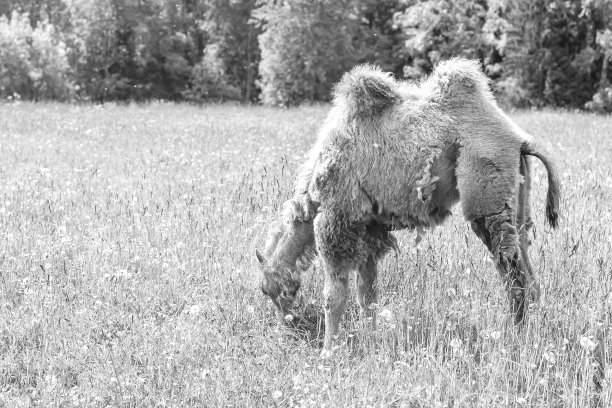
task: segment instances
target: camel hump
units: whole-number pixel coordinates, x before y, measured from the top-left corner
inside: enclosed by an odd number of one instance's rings
[[[447,97],[459,97],[463,98],[470,95],[478,94],[482,96],[492,96],[489,86],[489,79],[482,71],[480,63],[476,60],[471,60],[463,58],[453,58],[437,64],[428,80],[432,82],[438,87],[441,94]]]
[[[339,83],[336,84],[334,91],[334,105],[345,108],[349,116],[355,116],[359,115],[372,116],[378,115],[385,109],[395,104],[402,98],[397,91],[398,85],[390,73],[383,72],[379,67],[365,63],[354,68],[343,76]]]

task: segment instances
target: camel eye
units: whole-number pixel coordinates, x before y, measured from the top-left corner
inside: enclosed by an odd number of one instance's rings
[[[269,296],[268,292],[265,290],[264,286],[261,286],[261,290],[264,295]]]

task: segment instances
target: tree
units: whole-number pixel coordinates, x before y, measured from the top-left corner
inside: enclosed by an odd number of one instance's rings
[[[609,68],[612,57],[612,31],[610,28],[612,25],[612,2],[604,0],[584,0],[582,5],[583,7],[583,15],[590,18],[594,21],[593,28],[596,45],[592,53],[601,58],[602,61],[597,90],[590,101],[585,104],[585,108],[591,110],[599,112],[612,112],[612,90],[609,79]]]
[[[478,59],[484,61],[492,49],[486,42],[482,30],[486,20],[487,10],[486,0],[405,0],[406,9],[396,16],[396,21],[406,36],[405,46],[410,59],[410,65],[405,66],[404,75],[409,78],[418,78],[429,73],[437,62],[455,56],[461,56]]]
[[[505,22],[502,35],[505,39],[499,46],[499,51],[503,56],[503,79],[499,85],[506,93],[515,95],[513,102],[520,105],[545,106],[543,105],[581,107],[590,98],[594,91],[596,73],[592,49],[595,44],[595,39],[590,33],[594,23],[582,14],[582,8],[579,0],[537,0],[531,1],[511,0],[503,2],[498,1],[495,8],[498,18]]]
[[[259,68],[261,79],[262,101],[267,104],[287,106],[306,100],[328,100],[332,85],[359,59],[352,41],[358,32],[359,20],[354,1],[348,0],[288,0],[280,1],[268,0],[259,8],[255,16],[263,22],[264,31],[259,37],[261,52],[261,62]]]
[[[257,97],[256,83],[257,71],[260,59],[260,55],[258,43],[258,37],[262,32],[261,25],[252,19],[252,14],[257,5],[257,0],[205,0],[204,9],[200,26],[207,35],[208,43],[207,47],[214,47],[217,58],[221,58],[220,62],[225,68],[226,85],[231,88],[240,90],[240,98],[244,101],[251,101]]]
[[[66,46],[56,34],[55,27],[46,21],[40,21],[36,27],[32,27],[28,15],[13,11],[10,20],[5,16],[0,17],[0,95],[4,97],[12,97],[17,95],[21,98],[34,100],[47,99],[53,99],[64,100],[70,98],[72,91],[72,84],[69,77],[70,67],[68,63]]]
[[[359,23],[359,30],[354,40],[355,47],[359,56],[359,62],[367,62],[381,66],[383,70],[392,72],[399,77],[403,76],[404,66],[410,62],[410,55],[405,47],[406,37],[396,20],[396,16],[401,16],[406,8],[406,4],[400,0],[357,0]]]

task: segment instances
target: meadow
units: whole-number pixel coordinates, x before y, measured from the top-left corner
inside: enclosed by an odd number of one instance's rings
[[[341,329],[348,345],[321,356],[321,333],[293,330],[277,322],[272,303],[261,293],[255,249],[261,247],[266,227],[283,201],[291,196],[293,179],[328,109],[324,106],[281,109],[224,105],[202,107],[168,104],[90,106],[16,103],[0,105],[0,407],[219,407],[223,406],[410,407],[604,407],[612,405],[612,313],[612,118],[580,113],[545,111],[514,112],[510,116],[549,148],[559,167],[563,189],[560,229],[552,230],[544,224],[544,198],[547,186],[543,165],[536,163],[533,202],[535,230],[531,252],[544,295],[522,331],[511,324],[505,292],[486,248],[471,231],[457,206],[449,223],[428,233],[417,247],[411,232],[397,232],[401,251],[386,258],[380,270],[379,328],[372,332],[352,299]],[[313,268],[304,277],[301,306],[321,311],[322,275]]]

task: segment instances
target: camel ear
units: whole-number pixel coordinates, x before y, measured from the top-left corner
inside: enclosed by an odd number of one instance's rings
[[[263,255],[256,249],[256,256],[260,264],[264,265],[266,262],[266,261]]]

